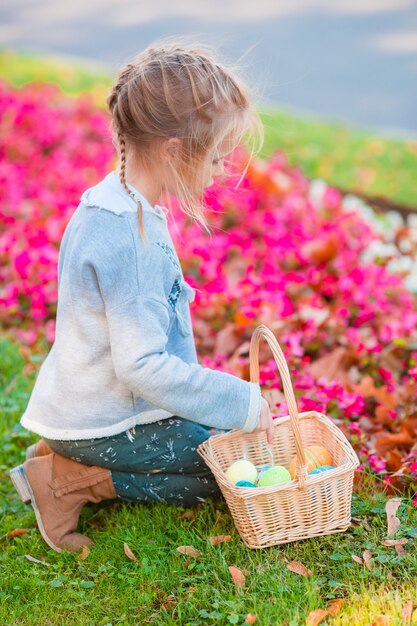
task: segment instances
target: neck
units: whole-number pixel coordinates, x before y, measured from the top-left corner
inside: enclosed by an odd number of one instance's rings
[[[152,207],[155,206],[161,194],[161,188],[144,172],[132,174],[126,162],[125,171],[125,181],[138,190],[145,197]],[[121,167],[119,163],[116,172],[120,179]]]

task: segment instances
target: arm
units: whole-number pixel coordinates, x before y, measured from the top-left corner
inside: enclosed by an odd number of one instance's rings
[[[237,428],[250,432],[257,426],[261,407],[261,394],[259,384],[245,381],[231,374],[204,367],[196,363],[189,364],[166,351],[167,337],[166,333],[169,323],[169,314],[167,306],[161,301],[143,296],[136,295],[127,301],[107,311],[112,356],[117,377],[133,392],[153,404],[181,417],[210,426],[228,429]]]
[[[93,233],[93,257],[89,266],[93,272],[104,303],[113,363],[117,377],[136,395],[151,403],[176,415],[210,426],[222,428],[238,428],[250,433],[255,428],[259,420],[261,405],[260,384],[246,381],[234,375],[184,361],[166,350],[170,318],[168,305],[162,285],[167,275],[165,257],[154,253],[156,246],[144,250],[127,216],[116,216],[106,210],[92,214],[89,232]]]

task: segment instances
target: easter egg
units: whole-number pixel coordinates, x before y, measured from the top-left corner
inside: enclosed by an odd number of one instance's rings
[[[255,488],[256,488],[256,485],[253,483],[245,480],[241,480],[236,483],[236,486],[240,487]]]
[[[333,461],[332,457],[330,453],[325,447],[318,445],[312,445],[304,449],[305,454],[307,462],[307,473],[314,469],[318,467],[327,465],[331,465]],[[296,470],[297,456],[295,455],[292,460],[289,467],[289,471],[292,478],[296,478]]]
[[[286,468],[282,466],[274,466],[261,473],[260,477],[258,481],[258,487],[264,487],[269,486],[292,480],[291,479],[291,476]]]
[[[225,473],[226,477],[233,483],[235,484],[240,481],[247,481],[253,483],[256,481],[258,472],[254,464],[249,461],[242,459],[240,459],[231,464]]]
[[[264,473],[272,467],[268,465],[265,465],[259,473],[257,478],[257,482],[259,482],[259,480]]]
[[[327,470],[334,469],[334,467],[330,465],[325,465],[316,468],[308,473],[310,474],[308,475],[317,474],[318,474]]]

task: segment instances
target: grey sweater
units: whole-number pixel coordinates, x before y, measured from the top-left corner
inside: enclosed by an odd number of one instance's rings
[[[243,380],[231,374],[198,365],[191,321],[189,304],[196,294],[185,280],[176,251],[167,226],[166,209],[156,204],[154,208],[140,191],[128,184],[132,192],[142,201],[144,224],[149,244],[144,246],[138,230],[136,203],[123,187],[113,170],[101,182],[85,191],[65,230],[59,251],[58,272],[58,298],[55,341],[41,366],[26,409],[20,421],[24,428],[51,439],[89,439],[117,434],[137,424],[153,422],[175,415],[210,426],[227,429],[235,428],[250,432],[256,427],[260,413],[261,395],[259,384]]]

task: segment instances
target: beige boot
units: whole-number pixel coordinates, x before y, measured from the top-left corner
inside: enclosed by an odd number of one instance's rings
[[[33,458],[37,456],[41,456],[53,453],[53,451],[46,443],[42,438],[37,442],[29,446],[26,451],[26,460]]]
[[[26,502],[30,501],[35,513],[40,533],[48,545],[57,552],[65,550],[72,552],[77,551],[84,546],[90,546],[93,542],[88,537],[76,532],[80,512],[84,504],[88,502],[96,503],[108,499],[113,499],[117,497],[112,479],[110,470],[96,466],[86,466],[78,462],[53,452],[48,455],[36,457],[28,460],[22,465],[12,469],[9,473],[12,481],[22,500]]]

